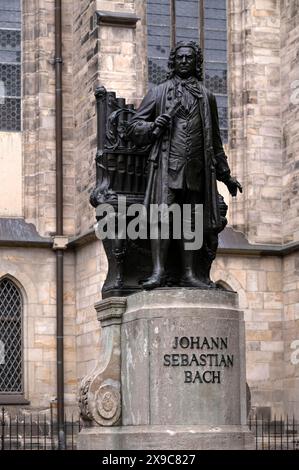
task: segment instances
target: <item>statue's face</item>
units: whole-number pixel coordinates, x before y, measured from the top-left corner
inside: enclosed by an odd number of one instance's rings
[[[176,51],[175,60],[175,73],[182,78],[188,78],[195,75],[196,69],[196,57],[195,53],[193,49],[189,47],[181,47]]]

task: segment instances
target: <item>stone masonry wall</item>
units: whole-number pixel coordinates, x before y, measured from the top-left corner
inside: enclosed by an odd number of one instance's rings
[[[101,297],[101,289],[106,276],[107,264],[106,257],[102,245],[99,241],[95,241],[78,249],[76,255],[76,299],[77,317],[76,321],[77,365],[77,370],[78,382],[93,369],[100,354],[100,340],[101,334],[100,329],[100,325],[97,319],[94,305]]]
[[[24,306],[23,319],[24,359],[24,378],[25,398],[30,401],[30,406],[34,408],[48,408],[51,400],[56,397],[56,283],[55,279],[56,269],[55,253],[47,249],[31,248],[15,248],[1,247],[0,252],[0,278],[8,275],[20,288],[23,295]],[[64,277],[65,275],[64,294],[65,361],[65,394],[66,406],[76,404],[77,391],[76,372],[75,316],[74,277],[74,255],[69,253],[65,255]]]
[[[234,226],[246,233],[252,243],[281,243],[282,213],[281,207],[282,177],[281,95],[280,82],[280,4],[279,0],[229,0],[229,28],[230,32],[229,55],[230,72],[229,76],[230,114],[230,139],[228,152],[232,169],[244,185],[244,194],[232,203],[230,220]]]
[[[291,415],[295,414],[297,417],[299,404],[299,363],[298,359],[299,343],[299,292],[298,288],[299,266],[299,253],[287,256],[283,261],[283,321],[284,356],[285,370],[283,383],[284,397],[284,405],[285,411]]]
[[[299,114],[299,0],[281,0],[281,58],[282,64],[281,71],[282,93],[283,146],[283,192],[282,196],[283,218],[283,243],[299,242]],[[285,359],[286,371],[284,385],[285,410],[291,413],[298,413],[299,401],[299,367],[295,349],[298,350],[299,330],[299,282],[299,256],[296,252],[284,258],[283,269],[283,286]]]
[[[24,172],[24,201],[25,219],[35,224],[40,234],[44,235],[55,231],[55,74],[53,62],[55,46],[54,45],[54,0],[23,0],[23,150]],[[74,230],[74,186],[73,139],[72,76],[72,57],[73,53],[72,42],[72,0],[63,0],[63,117],[64,161],[64,229],[66,234],[72,234]]]
[[[282,66],[281,69],[282,91],[282,108],[283,130],[283,166],[284,170],[283,179],[283,239],[284,243],[299,241],[299,220],[298,216],[299,200],[299,165],[298,161],[299,147],[299,69],[298,65],[299,57],[299,0],[288,1],[284,0],[282,4],[281,53]]]
[[[282,284],[282,260],[278,257],[266,257],[252,256],[248,257],[233,255],[226,256],[218,254],[212,274],[213,281],[223,281],[226,286],[238,293],[240,309],[244,311],[246,331],[246,371],[247,381],[251,391],[252,407],[267,406],[271,407],[273,413],[283,413],[283,377],[285,370],[284,358]]]
[[[96,25],[94,25],[94,17],[96,9],[96,0],[84,0],[80,2],[73,2],[73,50],[77,52],[73,55],[73,87],[74,125],[74,155],[76,178],[76,197],[75,201],[76,209],[76,219],[75,234],[81,234],[91,228],[94,222],[94,211],[89,202],[89,195],[95,182],[96,126],[96,114],[94,92],[97,82],[99,67],[97,52],[98,48],[98,31]]]
[[[97,9],[103,11],[110,11],[124,13],[135,13],[140,19],[136,25],[136,29],[131,27],[105,26],[99,26],[99,77],[100,83],[107,87],[111,91],[116,91],[118,96],[126,98],[127,102],[131,102],[135,104],[139,103],[144,94],[146,85],[147,67],[146,30],[146,17],[145,12],[146,6],[146,2],[139,0],[124,0],[120,1],[114,0],[97,0]]]

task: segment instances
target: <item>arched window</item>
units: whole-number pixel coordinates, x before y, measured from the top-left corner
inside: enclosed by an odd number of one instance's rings
[[[23,351],[22,328],[22,321],[23,305],[21,292],[14,282],[8,278],[2,278],[0,281],[0,396],[23,395]]]
[[[21,0],[0,0],[0,131],[21,131]]]
[[[171,46],[181,40],[194,40],[199,42],[204,53],[205,65],[205,86],[216,95],[219,113],[219,120],[223,141],[227,143],[228,135],[228,126],[227,109],[228,105],[227,90],[227,19],[226,0],[147,0],[148,49],[148,63],[149,87],[160,83],[166,79],[168,58]]]

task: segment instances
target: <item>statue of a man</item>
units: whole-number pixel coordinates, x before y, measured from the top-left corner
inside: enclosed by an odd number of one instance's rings
[[[216,180],[224,182],[232,195],[236,197],[238,189],[242,192],[241,184],[231,176],[220,134],[217,107],[215,96],[202,85],[202,67],[203,59],[201,50],[195,42],[179,42],[171,52],[169,60],[169,73],[166,81],[148,92],[128,127],[128,136],[139,146],[151,144],[150,162],[155,165],[156,169],[151,176],[147,193],[149,203],[170,205],[176,203],[180,204],[203,205],[203,232],[206,239],[212,234],[218,234],[223,228],[220,212]],[[151,277],[142,284],[145,289],[152,289],[165,285],[165,268],[169,245],[169,240],[159,238],[151,240],[153,271]],[[182,261],[181,286],[203,288],[210,287],[212,283],[196,275],[194,251],[185,249],[185,243],[182,239],[181,247]]]

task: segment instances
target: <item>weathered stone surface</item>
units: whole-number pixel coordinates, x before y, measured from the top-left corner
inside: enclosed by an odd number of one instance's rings
[[[237,309],[237,296],[234,292],[216,291],[202,291],[195,289],[158,289],[151,292],[141,292],[128,297],[125,308],[124,299],[118,299],[117,306],[113,297],[96,305],[100,321],[107,323],[103,330],[113,331],[121,318],[121,366],[122,426],[104,430],[99,428],[83,429],[79,436],[79,449],[243,449],[252,447],[253,437],[247,428],[245,362],[245,343],[243,313]],[[113,342],[105,345],[106,354],[112,352]],[[209,356],[212,362],[205,365],[198,363]],[[186,371],[188,376],[192,376],[192,380],[186,379]],[[111,310],[110,319],[108,313],[109,305]],[[110,361],[105,361],[108,370]]]
[[[142,292],[128,297],[126,311],[123,316],[122,337],[122,357],[123,425],[140,425],[149,424],[153,425],[212,424],[216,425],[235,424],[246,424],[245,397],[245,359],[244,354],[245,346],[244,333],[243,314],[236,307],[236,293],[220,291],[203,291],[191,289],[160,289],[153,292]],[[218,360],[229,355],[233,362],[231,367],[225,360],[220,368],[215,366],[215,362],[203,367],[195,364],[178,366],[181,360],[191,360],[194,354],[199,362],[200,354],[218,354]],[[192,336],[193,347],[176,347],[175,338],[184,337],[186,346]],[[205,370],[215,372],[207,374],[207,381],[215,381],[215,383],[200,383]],[[220,347],[211,344],[211,338],[218,339]],[[205,337],[208,341],[203,346],[200,342]],[[225,340],[227,348],[221,342],[221,337]],[[201,375],[195,378],[197,370]],[[174,361],[174,366],[166,365]],[[213,361],[215,357],[207,359]]]
[[[82,419],[103,426],[111,426],[118,423],[121,415],[121,358],[120,343],[121,339],[120,328],[122,317],[126,304],[126,299],[117,298],[100,302],[95,305],[99,320],[102,326],[101,345],[102,353],[94,369],[82,380],[80,388],[80,399],[79,401]]]
[[[219,426],[215,427],[211,426],[123,426],[125,427],[103,428],[96,428],[86,429],[78,436],[78,450],[137,450],[141,449],[146,450],[244,450],[249,450],[253,449],[253,436],[248,430],[247,426]]]

